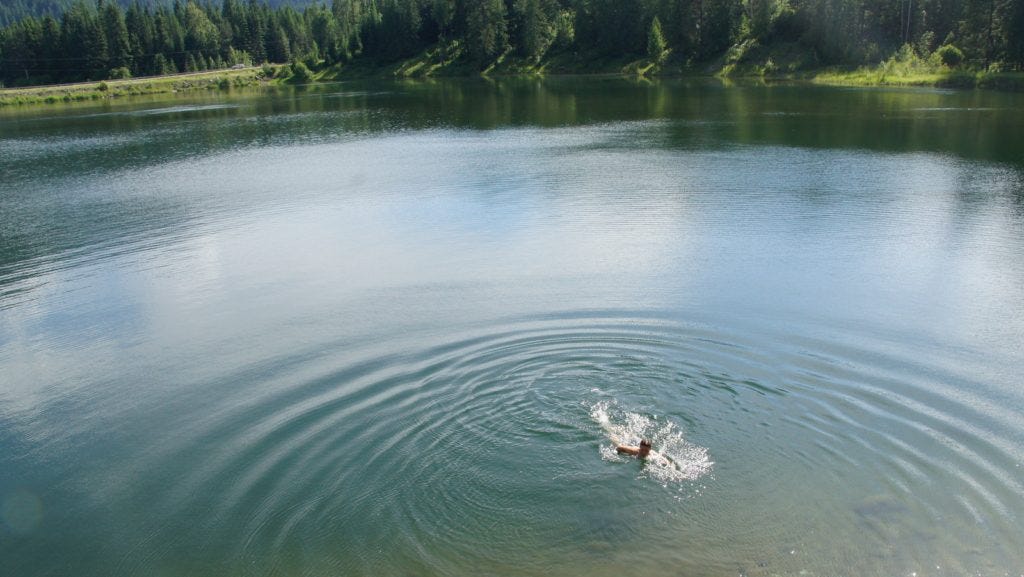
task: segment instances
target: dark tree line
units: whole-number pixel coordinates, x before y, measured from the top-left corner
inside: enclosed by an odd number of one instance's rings
[[[1019,69],[1024,63],[1024,0],[334,0],[329,4],[315,2],[300,8],[276,0],[274,5],[254,0],[183,0],[154,4],[135,1],[125,7],[115,1],[13,0],[11,6],[34,6],[40,15],[26,16],[0,29],[0,81],[8,85],[86,80],[204,70],[244,63],[303,61],[314,68],[360,58],[381,62],[394,61],[429,50],[454,55],[481,68],[501,57],[531,63],[564,53],[578,61],[635,56],[670,57],[683,62],[704,62],[719,57],[735,44],[789,44],[824,65],[875,63],[907,44],[923,55],[943,46],[956,46],[971,66],[986,67],[996,62]]]

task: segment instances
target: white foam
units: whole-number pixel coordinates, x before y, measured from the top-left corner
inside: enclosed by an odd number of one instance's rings
[[[686,441],[681,430],[671,421],[620,409],[613,403],[603,401],[592,405],[590,414],[593,420],[600,425],[610,442],[599,447],[602,459],[609,461],[626,461],[625,457],[618,454],[615,447],[620,444],[637,446],[642,438],[652,439],[654,449],[643,465],[642,475],[663,483],[674,483],[692,481],[710,472],[713,466],[707,449]]]

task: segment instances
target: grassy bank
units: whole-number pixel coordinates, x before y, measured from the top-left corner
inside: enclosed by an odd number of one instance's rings
[[[281,67],[274,65],[202,72],[165,76],[34,87],[0,89],[0,106],[9,105],[75,102],[110,99],[136,95],[170,93],[198,90],[222,90],[234,87],[254,86],[266,82],[278,74]]]
[[[709,65],[715,75],[724,78],[742,78],[759,77],[769,81],[787,81],[796,80],[828,85],[872,87],[877,86],[910,86],[972,89],[977,88],[1024,92],[1024,73],[995,70],[979,71],[960,64],[959,59],[962,55],[954,48],[941,47],[933,53],[922,56],[909,46],[905,46],[887,59],[874,66],[846,67],[824,67],[807,51],[795,43],[779,43],[769,46],[762,46],[751,40],[734,46],[718,61]],[[955,58],[944,57],[943,50],[955,53]]]
[[[982,72],[966,70],[908,71],[892,72],[879,68],[862,68],[854,70],[829,70],[811,74],[808,78],[815,83],[846,86],[922,86],[956,88],[976,88],[1020,92],[1024,92],[1024,73],[1008,72]]]

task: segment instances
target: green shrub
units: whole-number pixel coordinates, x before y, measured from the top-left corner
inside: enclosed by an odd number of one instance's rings
[[[306,64],[300,61],[296,61],[291,64],[291,69],[292,75],[291,80],[296,83],[306,83],[311,82],[314,76]]]
[[[131,78],[130,70],[126,67],[118,67],[110,70],[108,74],[108,78],[113,80],[120,79],[127,79]]]
[[[912,46],[908,42],[900,47],[900,49],[894,54],[893,58],[896,62],[903,63],[915,63],[918,59],[917,55]]]
[[[964,60],[964,56],[961,50],[954,46],[947,44],[938,48],[935,52],[939,57],[940,61],[945,65],[949,67],[955,67],[961,64]]]
[[[916,48],[918,54],[925,58],[932,53],[931,47],[934,45],[935,39],[935,35],[933,31],[928,31],[923,33],[918,40]]]
[[[101,82],[97,85],[97,89],[101,92],[106,92],[110,89],[109,88],[108,84],[105,82]]]

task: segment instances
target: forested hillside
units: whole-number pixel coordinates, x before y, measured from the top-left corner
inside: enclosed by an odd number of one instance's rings
[[[40,17],[48,14],[59,18],[63,11],[71,5],[72,0],[1,0],[0,5],[0,27],[6,26],[15,22],[31,16]],[[266,0],[267,4],[273,8],[287,5],[302,7],[313,4],[317,0]],[[171,5],[174,0],[138,0],[141,5],[155,8],[160,5]],[[129,7],[133,0],[115,0],[124,8]]]
[[[646,58],[689,65],[720,59],[725,53],[779,47],[804,55],[805,66],[876,63],[905,46],[924,58],[941,48],[945,64],[988,68],[994,65],[1019,69],[1024,61],[1024,0],[339,0],[298,9],[287,4],[275,8],[263,2],[232,0],[121,5],[110,0],[88,3],[78,0],[56,16],[26,17],[0,31],[0,81],[12,85],[146,75],[206,69],[240,63],[302,61],[313,68],[359,61],[376,63],[393,62],[427,52],[439,61],[459,61],[467,69],[483,70],[497,61],[521,63],[525,68],[555,58],[577,63],[613,58]]]

